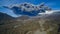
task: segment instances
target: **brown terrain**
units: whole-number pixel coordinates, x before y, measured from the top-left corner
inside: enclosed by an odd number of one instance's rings
[[[59,19],[60,15],[55,15],[55,14],[44,17],[45,16],[40,17],[30,18],[27,16],[23,16],[16,18],[14,18],[6,14],[2,13],[0,13],[0,34],[59,34],[60,30],[59,32],[59,29],[60,17]]]

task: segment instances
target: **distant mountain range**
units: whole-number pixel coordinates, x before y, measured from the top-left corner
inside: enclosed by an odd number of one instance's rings
[[[33,16],[37,16],[39,12],[40,13],[45,13],[46,10],[50,10],[52,9],[44,5],[44,3],[42,3],[39,5],[35,5],[28,3],[20,3],[22,4],[15,6],[17,5],[12,5],[11,7],[3,6],[2,7],[12,10],[15,14],[20,15],[24,15]]]

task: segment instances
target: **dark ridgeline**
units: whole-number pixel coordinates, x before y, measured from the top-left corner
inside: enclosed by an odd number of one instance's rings
[[[3,13],[0,12],[0,25],[6,24],[10,21],[14,19],[16,19],[11,16],[7,14]]]

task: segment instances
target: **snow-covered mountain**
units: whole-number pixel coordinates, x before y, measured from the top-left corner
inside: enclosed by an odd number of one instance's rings
[[[52,9],[44,5],[44,3],[43,3],[39,5],[35,5],[28,3],[22,3],[22,4],[15,6],[17,5],[14,6],[13,4],[11,7],[3,6],[1,7],[7,8],[11,10],[16,14],[18,15],[22,15],[35,16],[39,14],[37,13],[43,13],[47,10],[51,10]]]

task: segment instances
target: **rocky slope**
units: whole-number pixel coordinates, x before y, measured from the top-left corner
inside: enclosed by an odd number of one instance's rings
[[[0,11],[0,25],[6,24],[10,21],[14,19],[14,18],[4,13],[1,13]]]
[[[0,34],[59,34],[58,32],[59,32],[59,23],[60,23],[60,16],[59,16],[60,14],[57,13],[54,13],[47,16],[44,15],[44,16],[36,16],[37,17],[29,18],[28,16],[20,17],[19,18],[16,18],[13,20],[13,18],[11,18],[10,16],[8,17],[7,16],[4,16],[4,19],[2,18],[3,20],[2,20],[4,23],[6,23],[6,24],[0,25]],[[3,15],[5,15],[4,13]],[[1,16],[3,16],[1,15]],[[1,18],[0,19],[1,20]],[[44,16],[45,16],[45,17]],[[28,18],[27,17],[28,17]],[[11,19],[10,19],[11,18]],[[1,21],[0,21],[1,22]],[[7,21],[8,21],[8,22]],[[6,22],[7,22],[7,23]],[[8,23],[8,24],[7,24]]]

